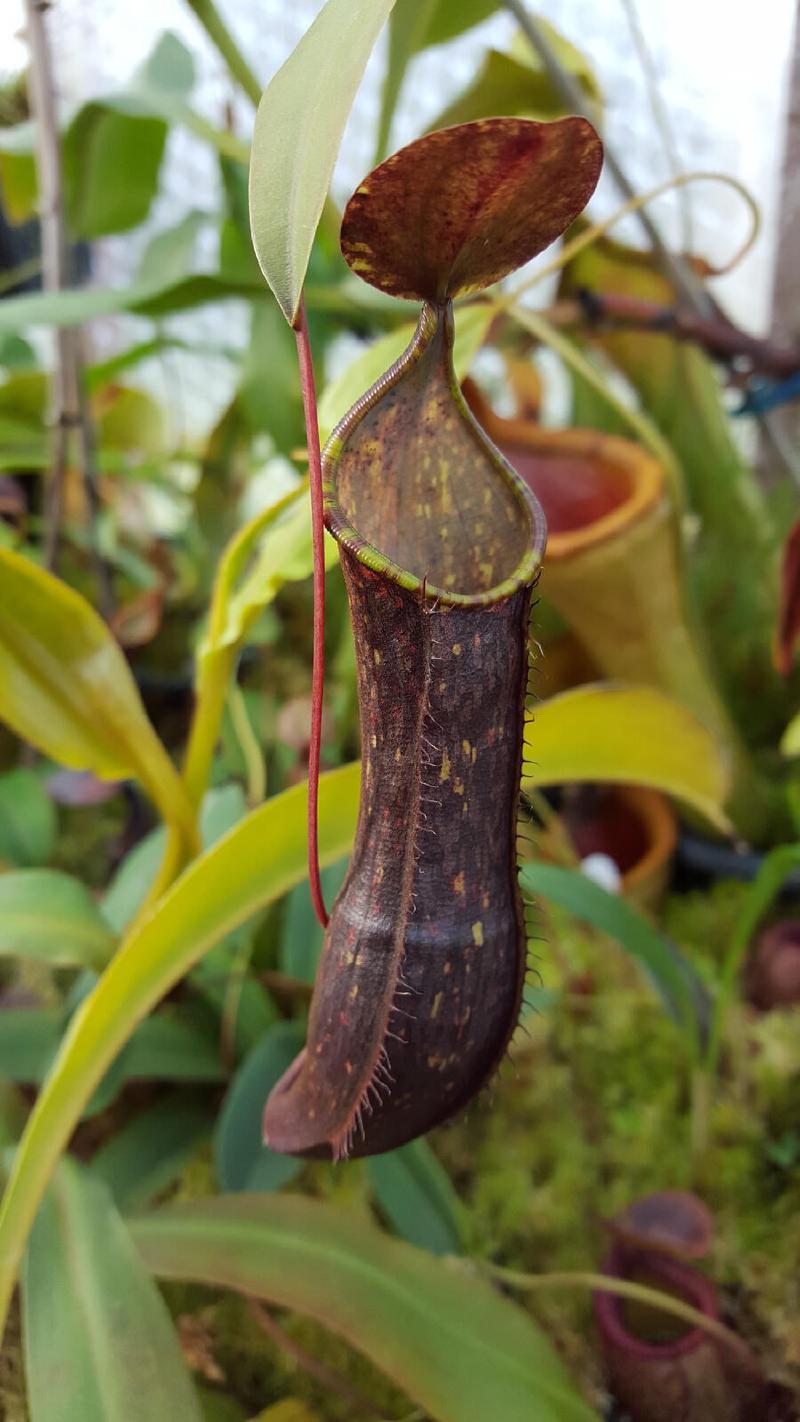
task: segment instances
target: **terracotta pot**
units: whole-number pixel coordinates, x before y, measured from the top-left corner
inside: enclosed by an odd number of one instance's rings
[[[542,589],[606,676],[655,686],[690,708],[730,752],[734,777],[729,809],[740,832],[757,840],[764,832],[770,810],[741,740],[716,689],[697,630],[692,624],[684,598],[679,535],[665,473],[660,464],[639,446],[623,438],[581,429],[555,430],[543,428],[530,419],[501,419],[491,410],[473,384],[467,384],[468,401],[489,435],[536,495],[544,509],[549,531]]]
[[[605,1292],[594,1294],[594,1309],[611,1390],[636,1422],[743,1422],[765,1416],[759,1409],[767,1394],[764,1380],[756,1361],[745,1345],[727,1347],[701,1328],[682,1327],[680,1320]],[[636,1281],[679,1298],[712,1319],[720,1318],[716,1295],[713,1285],[691,1266],[662,1254],[629,1254],[617,1246],[607,1260],[602,1272],[612,1277]]]
[[[597,853],[607,854],[620,869],[622,894],[642,908],[653,908],[658,902],[666,886],[677,841],[677,816],[668,798],[656,790],[638,786],[615,785],[580,787],[578,796],[570,797],[562,807],[562,815],[572,842],[581,858]]]

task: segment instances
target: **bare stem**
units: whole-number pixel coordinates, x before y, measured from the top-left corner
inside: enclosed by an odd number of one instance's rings
[[[96,527],[99,499],[94,466],[94,442],[89,411],[82,389],[82,370],[79,329],[61,326],[55,335],[55,360],[50,389],[51,464],[45,502],[45,566],[56,571],[62,519],[64,482],[69,464],[71,436],[77,434],[81,473],[86,497],[91,551],[98,581],[101,609],[107,617],[114,609],[109,572],[97,550]],[[52,58],[46,19],[48,0],[26,0],[26,21],[30,52],[30,101],[36,124],[42,282],[45,292],[59,292],[69,286],[68,254],[58,123],[54,90]]]
[[[312,702],[309,748],[308,809],[308,863],[311,898],[316,915],[324,928],[328,922],[320,876],[318,845],[318,801],[324,685],[324,643],[325,587],[323,499],[321,458],[315,384],[305,307],[301,299],[295,329],[307,438],[312,524],[314,602],[313,629]]]
[[[195,15],[218,52],[224,60],[230,74],[250,100],[257,107],[261,99],[262,86],[247,62],[223,17],[212,0],[185,0],[189,7]]]
[[[527,1292],[543,1292],[575,1288],[607,1293],[639,1302],[681,1319],[693,1328],[702,1329],[717,1341],[740,1353],[749,1355],[749,1351],[739,1336],[716,1318],[706,1314],[671,1294],[625,1279],[584,1271],[562,1271],[537,1274],[528,1274],[485,1263],[482,1268],[491,1278],[512,1288]]]

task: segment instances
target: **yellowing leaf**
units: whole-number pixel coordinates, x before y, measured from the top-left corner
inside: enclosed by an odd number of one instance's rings
[[[346,120],[372,48],[391,9],[394,0],[328,0],[311,26],[264,91],[255,121],[250,171],[250,208],[253,243],[260,266],[288,322],[294,325],[313,241],[327,195]]]
[[[683,706],[651,688],[601,682],[566,691],[540,704],[525,729],[526,759],[523,787],[585,781],[629,783],[653,786],[692,805],[721,830],[728,828],[723,810],[729,787],[728,763],[718,743],[704,726]]]
[[[139,778],[163,816],[192,845],[195,835],[192,811],[176,771],[147,716],[126,659],[105,624],[81,595],[16,552],[0,548],[0,717],[21,737],[61,764],[76,770],[90,770],[103,779]]]
[[[270,902],[302,881],[307,874],[306,853],[307,786],[302,784],[274,797],[241,821],[208,851],[197,858],[128,936],[95,987],[72,1018],[47,1081],[32,1112],[17,1154],[0,1213],[0,1317],[5,1310],[29,1229],[57,1161],[94,1090],[138,1024],[157,1003],[217,942]],[[350,765],[320,777],[319,847],[321,865],[332,863],[350,849],[355,827],[360,777],[359,765]]]
[[[783,754],[787,756],[793,756],[800,755],[800,713],[792,719],[787,727],[781,740],[780,747]]]

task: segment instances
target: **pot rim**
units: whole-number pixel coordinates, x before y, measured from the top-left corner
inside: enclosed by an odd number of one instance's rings
[[[526,453],[579,456],[602,467],[614,466],[631,475],[631,490],[623,502],[585,527],[564,532],[550,532],[547,547],[548,560],[553,562],[567,559],[586,549],[595,547],[618,535],[666,501],[666,475],[660,463],[637,444],[621,436],[579,427],[554,429],[541,426],[529,417],[505,418],[498,416],[479,391],[471,396],[479,421],[490,438],[510,451],[515,447]]]
[[[686,1302],[710,1319],[718,1321],[719,1317],[715,1289],[708,1279],[694,1268],[668,1256],[645,1250],[629,1252],[618,1247],[611,1251],[603,1266],[602,1273],[612,1279],[628,1280],[631,1271],[625,1260],[641,1262],[654,1277],[675,1288]],[[593,1296],[593,1306],[598,1326],[604,1338],[625,1353],[642,1360],[659,1361],[675,1359],[685,1355],[709,1340],[709,1334],[699,1326],[688,1326],[687,1331],[671,1342],[662,1344],[648,1343],[626,1329],[621,1311],[625,1298],[596,1290]]]

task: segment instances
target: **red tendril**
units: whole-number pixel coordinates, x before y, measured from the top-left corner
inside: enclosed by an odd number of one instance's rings
[[[318,801],[324,682],[324,621],[325,599],[324,536],[322,474],[314,372],[304,303],[301,299],[294,329],[296,338],[307,439],[312,526],[313,572],[313,639],[312,694],[309,750],[308,807],[308,868],[311,899],[316,914],[322,926],[327,927],[328,915],[325,907],[320,876],[318,841]]]

